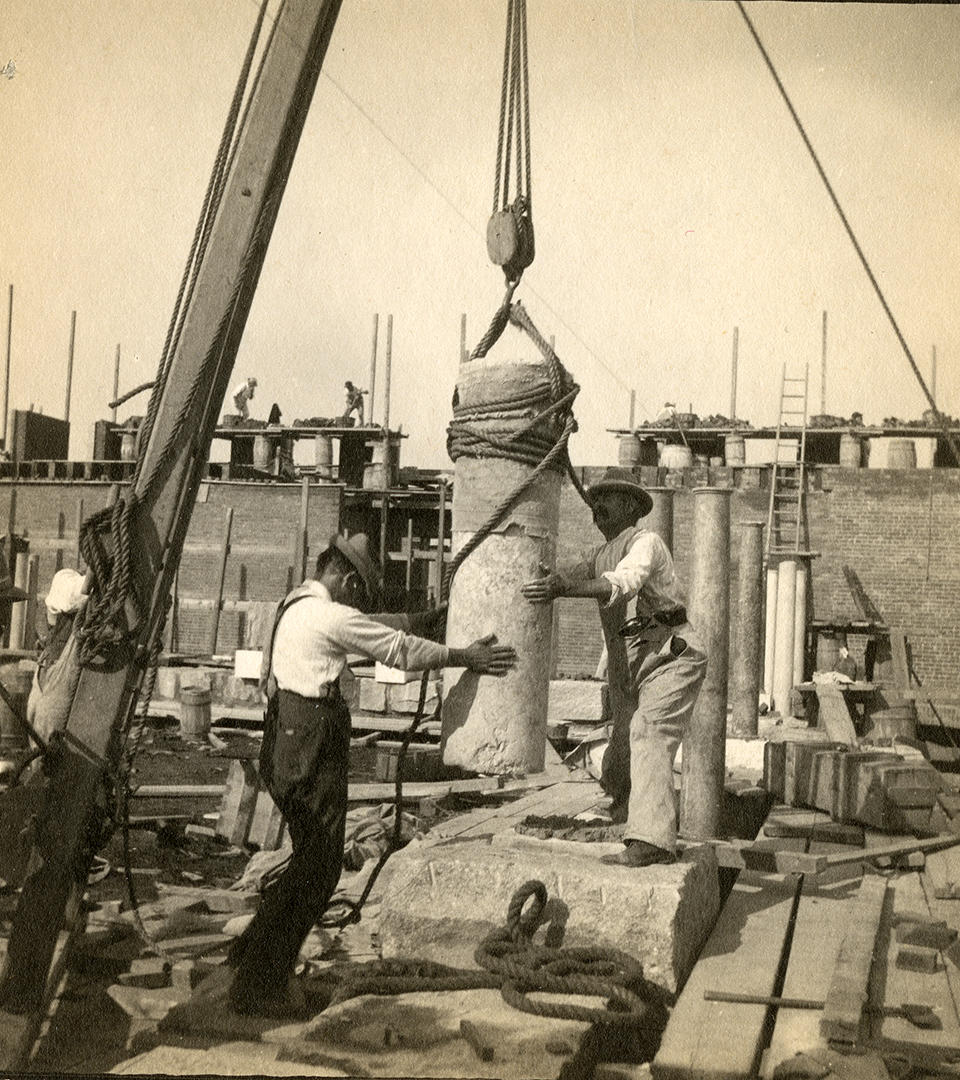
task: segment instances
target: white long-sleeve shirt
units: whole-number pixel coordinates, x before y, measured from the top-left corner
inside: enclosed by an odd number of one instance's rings
[[[445,666],[449,659],[449,647],[409,634],[403,629],[386,625],[350,606],[334,602],[325,586],[316,580],[310,580],[294,591],[305,597],[290,606],[281,617],[274,642],[272,657],[273,673],[280,688],[308,697],[317,697],[324,685],[337,679],[345,667],[348,654],[357,654],[379,661],[387,666],[407,670],[427,670]]]

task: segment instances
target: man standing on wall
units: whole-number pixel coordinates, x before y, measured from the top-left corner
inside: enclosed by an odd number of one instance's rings
[[[256,388],[258,384],[256,377],[250,377],[236,387],[233,393],[233,401],[236,412],[241,418],[245,420],[249,418],[249,413],[248,402],[254,397]]]
[[[458,650],[411,634],[410,629],[428,629],[438,613],[407,616],[365,615],[381,590],[381,575],[364,533],[348,539],[335,536],[317,560],[315,577],[289,593],[278,612],[268,663],[277,687],[272,694],[268,678],[268,706],[260,759],[261,776],[286,820],[294,848],[288,867],[266,891],[254,919],[231,949],[227,964],[236,971],[228,995],[235,1012],[281,1016],[298,1012],[297,985],[291,978],[304,939],[325,910],[340,876],[343,857],[351,717],[337,682],[351,653],[407,670],[428,670],[447,666],[464,667],[475,673],[502,676],[516,664],[515,651],[488,636]]]
[[[345,381],[346,398],[345,417],[350,417],[353,412],[357,411],[358,425],[361,428],[364,424],[364,395],[368,394],[368,391],[356,387],[350,380]]]
[[[521,592],[532,603],[549,603],[559,597],[592,597],[598,601],[607,650],[612,726],[610,741],[603,760],[601,784],[612,798],[611,819],[625,822],[625,851],[603,860],[633,867],[675,861],[676,811],[672,768],[684,728],[688,722],[705,675],[706,658],[687,618],[671,555],[660,536],[636,524],[653,508],[650,496],[627,469],[611,469],[587,491],[595,523],[606,540],[575,567],[524,584]],[[636,616],[627,620],[627,604],[636,597]]]

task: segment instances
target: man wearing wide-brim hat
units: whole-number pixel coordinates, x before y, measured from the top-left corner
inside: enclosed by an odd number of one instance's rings
[[[674,861],[677,829],[672,765],[705,675],[706,659],[686,611],[670,552],[661,538],[637,523],[653,509],[651,497],[628,469],[610,469],[587,492],[595,522],[606,542],[588,553],[579,565],[524,584],[522,594],[533,603],[548,603],[559,597],[587,597],[597,599],[608,656],[608,684],[612,724],[609,744],[603,760],[601,784],[612,797],[611,818],[625,823],[625,851],[604,860],[634,867]]]
[[[230,950],[227,968],[233,977],[228,991],[230,1004],[237,1012],[278,1016],[298,1013],[297,984],[291,977],[304,939],[325,910],[339,879],[343,858],[351,718],[337,682],[349,655],[359,655],[395,668],[422,671],[451,666],[500,677],[516,664],[515,651],[489,635],[460,650],[412,634],[410,630],[427,630],[437,613],[407,616],[366,615],[381,593],[381,573],[364,533],[346,538],[335,535],[317,559],[315,577],[292,591],[280,605],[266,659],[268,704],[260,760],[260,774],[286,820],[294,849],[288,867],[266,891],[254,919]]]

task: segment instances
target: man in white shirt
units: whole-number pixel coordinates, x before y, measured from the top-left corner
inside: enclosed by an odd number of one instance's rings
[[[269,664],[276,682],[275,713],[269,706],[260,758],[261,776],[285,818],[294,847],[286,870],[266,891],[254,919],[231,949],[228,963],[235,971],[228,998],[235,1012],[286,1016],[297,1011],[296,985],[290,978],[306,935],[323,914],[339,879],[343,857],[351,719],[337,682],[349,654],[358,654],[407,671],[463,666],[479,674],[504,675],[517,659],[513,648],[496,644],[492,634],[460,650],[412,635],[409,629],[427,626],[437,613],[408,616],[364,615],[360,609],[370,607],[380,591],[380,572],[370,553],[367,537],[358,533],[348,540],[335,536],[317,561],[316,576],[288,594],[277,615]]]
[[[256,378],[250,377],[236,387],[233,393],[233,401],[235,410],[244,420],[249,418],[249,413],[248,402],[255,396],[255,389],[258,384]]]
[[[635,524],[653,508],[650,496],[626,469],[612,469],[588,491],[595,523],[606,540],[575,567],[524,584],[521,592],[532,603],[549,603],[558,597],[592,597],[598,601],[607,649],[612,730],[602,769],[601,784],[612,797],[611,818],[625,821],[625,851],[604,860],[634,867],[675,860],[676,816],[673,780],[673,762],[705,675],[706,659],[686,612],[670,552],[659,536]],[[636,599],[636,614],[628,619],[627,604]]]

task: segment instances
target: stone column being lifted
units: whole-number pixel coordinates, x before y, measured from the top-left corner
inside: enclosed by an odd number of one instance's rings
[[[444,763],[477,772],[502,775],[543,771],[545,756],[547,704],[551,667],[552,605],[532,605],[521,596],[520,585],[554,568],[558,527],[561,473],[547,468],[524,495],[521,501],[455,572],[450,592],[446,643],[458,648],[490,633],[517,650],[518,666],[505,677],[479,676],[462,669],[448,669],[444,672],[441,743]],[[456,458],[452,507],[452,551],[455,557],[498,507],[532,472],[535,466],[498,456],[463,456]],[[549,385],[548,365],[540,362],[496,361],[489,358],[473,360],[461,366],[457,389],[460,410],[489,410],[496,403],[535,397],[538,389]],[[523,419],[468,421],[467,426],[519,429],[548,404],[548,398],[528,409]]]
[[[762,642],[763,632],[763,524],[759,522],[746,522],[741,525],[740,542],[737,607],[735,616],[731,692],[731,733],[740,736],[756,736],[758,729],[758,713],[761,669],[763,658]]]
[[[717,836],[724,780],[729,644],[730,489],[702,488],[694,490],[694,511],[689,616],[707,654],[707,672],[683,744],[680,828],[685,837],[703,838]]]
[[[669,550],[673,553],[674,494],[676,489],[667,487],[652,487],[646,489],[651,497],[653,504],[651,511],[642,521],[642,525],[647,529],[658,534]]]

